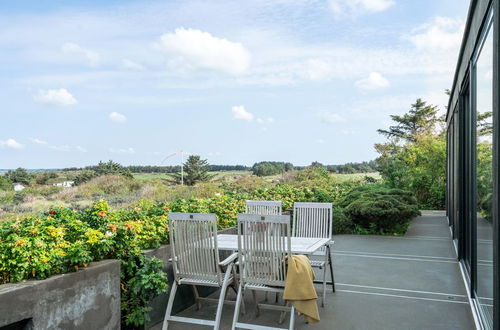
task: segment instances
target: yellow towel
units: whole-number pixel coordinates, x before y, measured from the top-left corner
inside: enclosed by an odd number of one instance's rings
[[[315,275],[307,256],[303,255],[293,255],[288,260],[288,269],[283,299],[290,301],[300,314],[304,315],[308,323],[317,323],[320,319],[317,304],[317,294],[313,282]]]

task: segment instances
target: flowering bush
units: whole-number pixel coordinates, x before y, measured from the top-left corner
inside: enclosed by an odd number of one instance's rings
[[[52,208],[42,217],[29,217],[16,221],[8,221],[0,224],[0,283],[16,282],[29,279],[44,279],[52,275],[75,271],[82,267],[86,267],[90,262],[108,258],[115,258],[121,260],[122,301],[123,319],[124,324],[142,325],[145,321],[148,300],[167,289],[166,277],[161,268],[161,261],[155,258],[149,259],[142,255],[142,249],[154,247],[166,242],[168,223],[165,215],[149,217],[147,222],[141,212],[111,211],[106,202],[101,201],[84,211],[78,212],[65,208]],[[128,217],[121,217],[126,212]]]

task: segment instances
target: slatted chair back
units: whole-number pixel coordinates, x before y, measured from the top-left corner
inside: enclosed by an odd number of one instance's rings
[[[272,215],[282,215],[282,201],[272,201],[250,200],[246,200],[246,209],[245,213],[249,214]]]
[[[286,215],[268,215],[238,214],[238,245],[239,261],[242,266],[241,280],[243,285],[250,285],[284,287],[286,276],[286,258],[291,255],[291,244],[290,217]]]
[[[332,218],[332,203],[318,203],[296,202],[294,204],[293,219],[293,237],[303,237],[332,238],[332,229],[333,225]]]
[[[177,282],[183,278],[198,280],[215,281],[222,285],[223,280],[223,275],[218,266],[220,263],[216,235],[217,237],[216,214],[196,213],[169,213],[170,235],[170,242],[172,253],[172,260],[175,278]]]

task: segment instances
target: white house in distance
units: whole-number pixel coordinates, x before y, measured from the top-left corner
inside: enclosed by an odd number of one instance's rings
[[[74,183],[74,181],[63,181],[65,182],[54,183],[53,186],[72,187]]]
[[[19,183],[13,183],[13,187],[14,191],[18,192],[24,190],[26,188],[23,184]]]

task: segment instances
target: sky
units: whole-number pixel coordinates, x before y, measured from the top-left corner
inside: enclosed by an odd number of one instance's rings
[[[375,130],[390,126],[390,114],[404,114],[419,96],[444,111],[447,100],[444,90],[451,87],[469,3],[465,0],[227,0],[139,1],[123,0],[101,1],[25,0],[2,2],[0,13],[0,168],[56,168],[91,165],[111,159],[123,164],[174,165],[180,162],[180,156],[165,157],[177,151],[199,155],[213,164],[252,164],[259,161],[271,160],[303,165],[316,161],[326,164],[367,161],[378,157],[372,145],[385,140]]]

